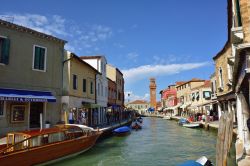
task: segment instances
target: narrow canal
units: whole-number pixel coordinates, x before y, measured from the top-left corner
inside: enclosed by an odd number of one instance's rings
[[[179,163],[189,160],[193,160],[203,155],[207,156],[211,161],[215,163],[216,145],[217,132],[209,132],[202,129],[189,129],[178,126],[175,121],[170,121],[157,118],[144,118],[143,129],[139,131],[133,131],[129,136],[123,137],[112,137],[104,140],[95,145],[91,150],[77,156],[54,164],[54,166],[64,166],[68,165],[77,166],[174,166]],[[234,164],[229,164],[229,166],[234,166]],[[231,158],[230,160],[235,160],[235,158]]]

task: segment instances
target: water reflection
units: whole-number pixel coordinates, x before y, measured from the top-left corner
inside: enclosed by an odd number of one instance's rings
[[[130,136],[122,137],[113,137],[100,142],[87,152],[70,159],[54,164],[55,165],[65,165],[108,166],[118,165],[121,166],[161,166],[165,165],[170,166],[174,166],[178,163],[188,160],[197,158],[203,155],[206,156],[214,162],[215,161],[216,141],[216,132],[208,132],[201,129],[189,129],[178,126],[176,122],[155,118],[144,118],[143,130],[133,131]]]

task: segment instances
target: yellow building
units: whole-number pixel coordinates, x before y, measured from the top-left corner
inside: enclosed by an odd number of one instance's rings
[[[204,84],[195,88],[191,89],[190,98],[191,96],[191,104],[189,108],[193,113],[202,113],[206,114],[208,110],[209,111],[212,110],[211,90],[211,84],[210,80],[206,81],[205,80]]]
[[[203,85],[205,80],[202,80],[193,78],[193,79],[190,80],[177,85],[176,87],[177,91],[177,105],[179,106],[178,111],[178,115],[187,114],[188,112],[187,106],[188,108],[191,104],[191,96],[190,98],[191,90],[194,88]]]
[[[71,118],[72,115],[69,115],[72,110],[74,123],[84,123],[88,125],[94,125],[96,118],[96,111],[97,107],[96,102],[95,81],[98,71],[91,66],[87,63],[83,61],[77,56],[69,51],[65,51],[63,75],[63,95],[62,99],[63,107],[64,111],[68,112],[68,118]],[[81,113],[83,110],[85,117],[85,122],[82,121]]]

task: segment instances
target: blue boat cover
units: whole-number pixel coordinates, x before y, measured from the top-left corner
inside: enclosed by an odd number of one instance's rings
[[[190,161],[187,161],[181,164],[177,165],[178,166],[203,166],[201,164],[193,160],[188,160]]]
[[[25,102],[56,102],[56,98],[53,96],[51,92],[37,91],[26,90],[12,89],[6,89],[0,88],[0,100],[10,101]]]
[[[120,127],[114,130],[114,132],[119,133],[129,132],[131,130],[130,127],[126,126],[122,126],[124,127]]]

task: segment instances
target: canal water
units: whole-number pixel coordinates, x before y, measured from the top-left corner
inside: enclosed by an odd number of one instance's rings
[[[138,131],[134,131],[129,135],[125,137],[112,137],[104,140],[96,144],[93,148],[86,152],[77,156],[54,164],[54,166],[126,166],[174,166],[187,160],[194,160],[203,155],[208,157],[215,164],[216,144],[217,132],[209,132],[202,129],[190,129],[179,126],[175,121],[164,120],[159,118],[144,118],[143,129]],[[230,158],[230,162],[234,161],[236,158]],[[230,163],[229,166],[234,166],[235,164]]]

